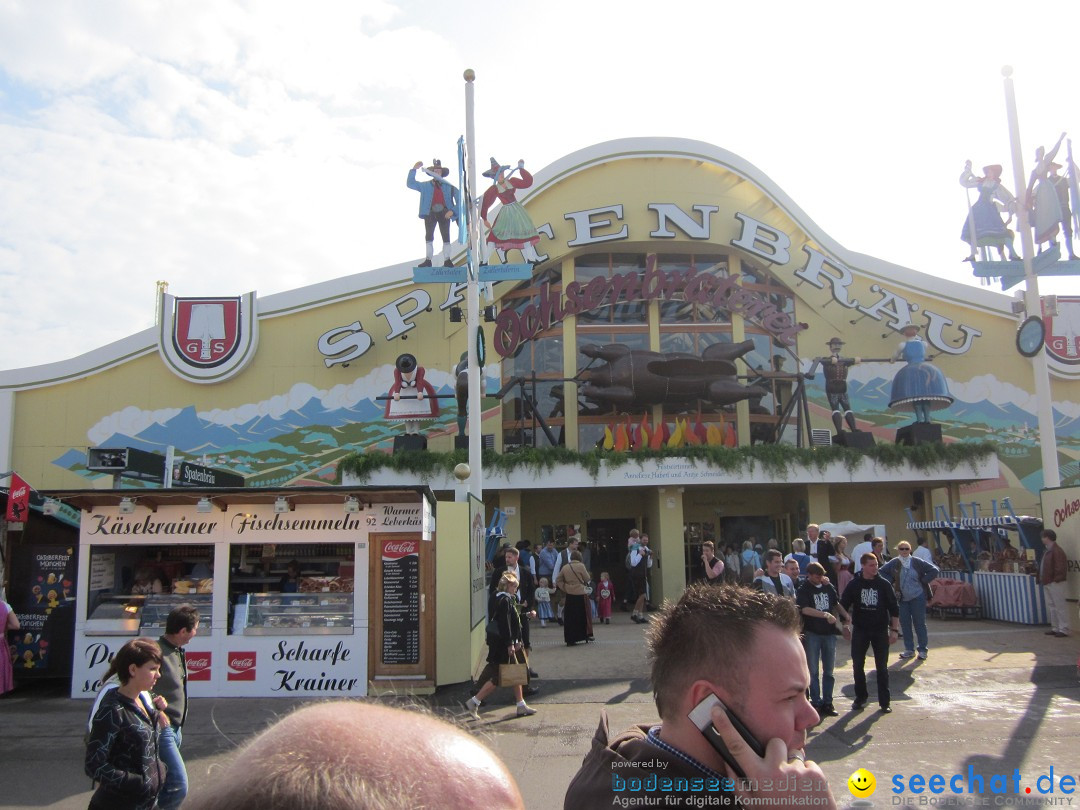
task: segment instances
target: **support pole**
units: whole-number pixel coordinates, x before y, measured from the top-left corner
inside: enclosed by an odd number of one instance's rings
[[[1017,191],[1018,209],[1017,216],[1021,239],[1022,255],[1026,283],[1025,304],[1027,316],[1043,317],[1037,277],[1033,269],[1034,245],[1029,222],[1021,145],[1011,66],[1002,67],[1015,187]],[[1032,358],[1032,364],[1035,388],[1044,488],[1053,488],[1061,486],[1048,368],[1045,347]]]

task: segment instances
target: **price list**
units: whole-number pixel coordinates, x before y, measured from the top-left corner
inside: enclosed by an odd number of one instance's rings
[[[420,654],[419,585],[419,551],[400,555],[385,553],[389,550],[384,548],[382,571],[383,622],[382,635],[382,663],[387,664],[419,664]],[[400,541],[387,541],[387,545],[395,545]]]

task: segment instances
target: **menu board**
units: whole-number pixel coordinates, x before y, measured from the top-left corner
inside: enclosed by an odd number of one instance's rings
[[[115,554],[97,552],[91,558],[89,580],[89,591],[108,590],[115,588]]]
[[[381,557],[382,561],[382,664],[418,664],[420,657],[420,623],[419,540],[390,539],[382,541]]]

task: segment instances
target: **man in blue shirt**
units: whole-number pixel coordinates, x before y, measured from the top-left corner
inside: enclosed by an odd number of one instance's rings
[[[407,186],[421,193],[418,216],[425,221],[425,236],[426,258],[419,267],[432,267],[434,229],[438,225],[443,245],[442,252],[443,266],[452,267],[454,263],[450,259],[450,221],[457,221],[458,203],[458,189],[444,180],[450,172],[436,158],[431,166],[423,169],[424,173],[433,179],[428,182],[421,182],[415,179],[415,172],[423,167],[423,162],[417,162],[407,176]]]

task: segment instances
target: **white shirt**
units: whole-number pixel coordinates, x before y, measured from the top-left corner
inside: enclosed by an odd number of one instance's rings
[[[861,558],[863,554],[872,552],[872,543],[868,541],[864,541],[856,546],[853,550],[851,556],[853,567],[853,574],[858,574],[861,570]]]
[[[928,546],[917,546],[913,552],[913,556],[921,559],[929,563],[933,563],[933,559],[932,554]]]
[[[572,552],[567,545],[567,548],[561,551],[559,551],[553,571],[552,576],[552,584],[556,581],[560,570],[563,564],[563,556],[565,551],[567,562],[569,562],[569,556]]]

